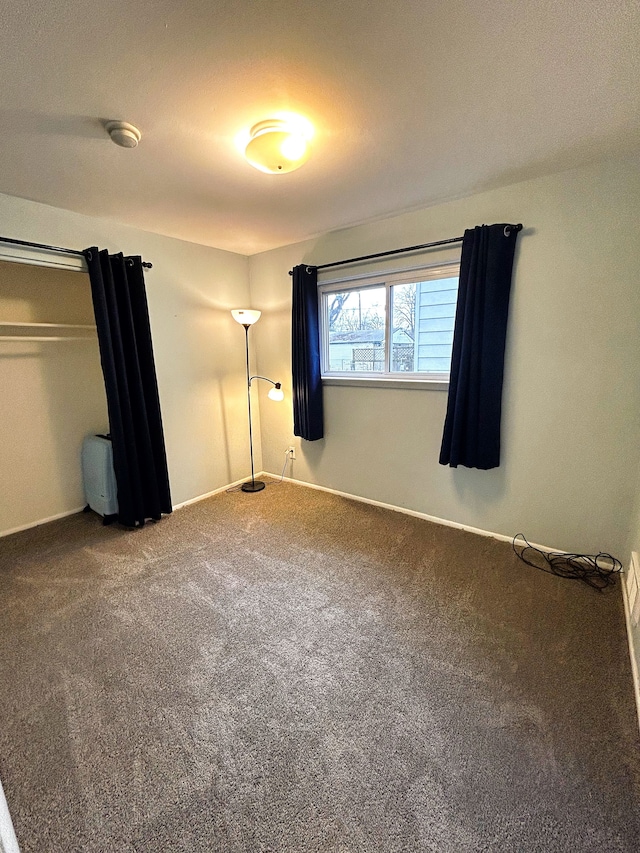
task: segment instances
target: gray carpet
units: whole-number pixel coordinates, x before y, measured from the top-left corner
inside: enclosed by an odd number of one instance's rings
[[[383,853],[437,851],[638,851],[640,843],[640,752],[619,585],[606,594],[529,569],[514,558],[509,545],[286,483],[253,495],[234,493],[218,495],[135,532],[103,527],[94,515],[79,515],[0,540],[0,774],[23,853],[167,851],[198,853]]]

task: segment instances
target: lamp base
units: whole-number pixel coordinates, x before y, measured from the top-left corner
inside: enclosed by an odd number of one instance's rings
[[[258,480],[244,482],[241,487],[241,491],[246,492],[252,493],[260,491],[265,488],[265,483]]]

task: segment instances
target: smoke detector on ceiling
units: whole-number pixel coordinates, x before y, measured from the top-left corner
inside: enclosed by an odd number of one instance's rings
[[[123,121],[108,121],[105,126],[108,133],[112,141],[120,147],[129,148],[136,148],[141,139],[141,132],[133,125]]]

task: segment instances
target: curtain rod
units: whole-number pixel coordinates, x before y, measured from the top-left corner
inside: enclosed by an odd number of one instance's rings
[[[0,237],[0,242],[5,243],[29,247],[37,248],[49,251],[70,255],[84,257],[84,251],[59,247],[11,238],[5,237]],[[141,265],[145,268],[152,269],[152,263],[143,261]]]
[[[390,256],[403,253],[407,253],[424,249],[450,244],[458,243],[463,241],[463,236],[458,237],[412,246],[348,259],[316,266],[312,265],[307,265],[308,268],[313,267],[317,270],[325,269],[358,262]],[[509,236],[512,230],[519,232],[523,227],[522,223],[513,225],[506,225],[504,230],[505,236]],[[289,275],[293,275],[293,270],[289,270]]]

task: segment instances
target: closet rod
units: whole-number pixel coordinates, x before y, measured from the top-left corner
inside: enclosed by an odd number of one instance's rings
[[[84,252],[80,250],[76,250],[28,241],[5,237],[0,237],[0,242],[10,244],[36,248],[58,253],[77,256],[84,257]],[[152,269],[152,263],[143,261],[141,265],[145,268]]]
[[[463,241],[463,236],[460,236],[408,247],[401,248],[358,257],[333,262],[320,265],[306,265],[308,270],[315,267],[316,270],[320,270],[368,260],[386,257],[445,245],[458,243]],[[511,230],[518,232],[524,228],[522,224],[508,225],[504,228],[505,236],[509,236]],[[289,275],[293,275],[293,270],[289,270]]]

